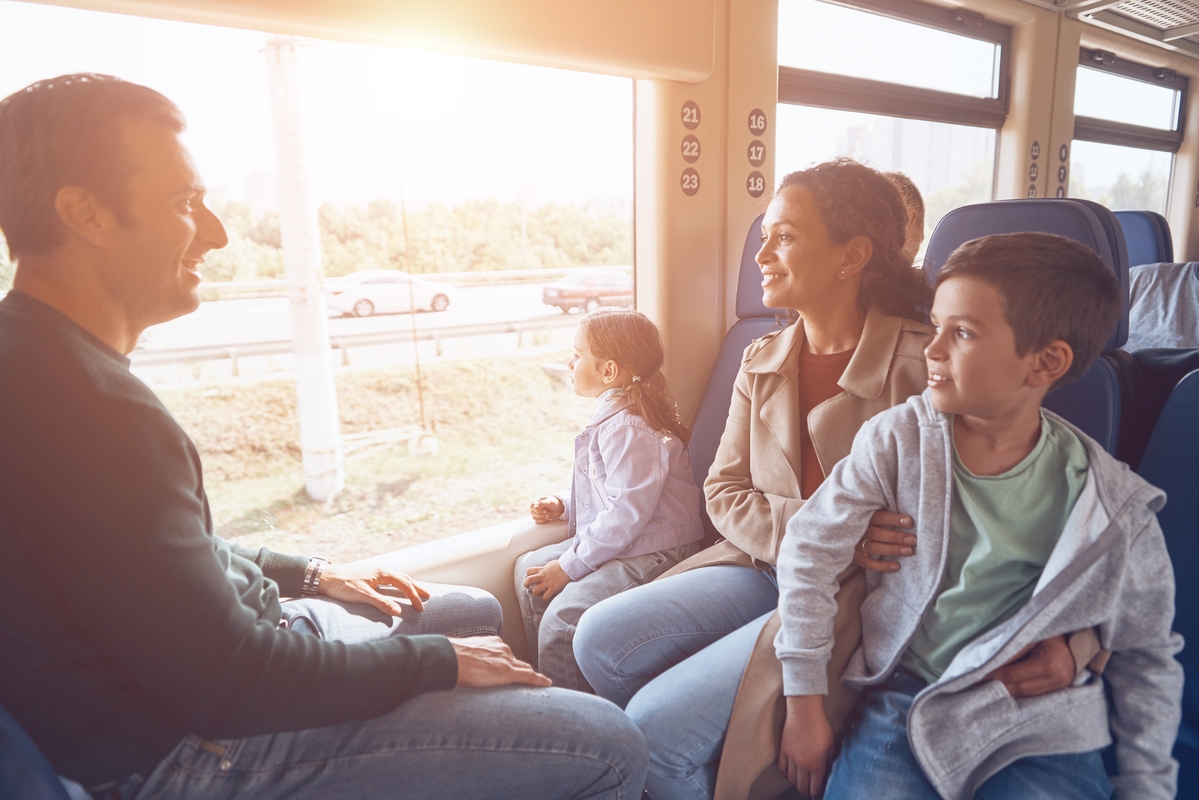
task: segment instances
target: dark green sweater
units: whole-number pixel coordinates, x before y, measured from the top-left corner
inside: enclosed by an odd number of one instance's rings
[[[14,291],[0,302],[0,658],[0,699],[62,774],[88,786],[147,772],[187,734],[228,738],[330,725],[380,715],[419,693],[453,687],[457,676],[456,657],[447,639],[439,636],[398,637],[352,646],[278,629],[278,594],[297,595],[306,559],[238,548],[214,536],[198,455],[191,441],[149,389],[129,373],[129,361],[50,308]]]

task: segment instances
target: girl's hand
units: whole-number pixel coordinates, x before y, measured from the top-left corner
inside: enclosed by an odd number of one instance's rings
[[[893,529],[898,528],[910,529],[913,525],[913,520],[905,515],[880,510],[874,514],[866,532],[854,550],[853,563],[865,569],[884,573],[898,571],[901,565],[895,561],[883,560],[878,556],[905,557],[913,555],[917,540],[913,534]]]
[[[543,524],[560,518],[565,511],[562,501],[555,496],[542,496],[530,504],[530,514],[535,523]]]
[[[835,743],[834,735],[823,708],[823,697],[818,695],[790,696],[786,698],[786,716],[780,744],[778,768],[803,795],[813,798],[821,798],[832,760]]]
[[[556,559],[541,567],[532,567],[527,570],[523,585],[530,590],[533,595],[541,596],[547,603],[571,582],[571,578],[564,571]]]

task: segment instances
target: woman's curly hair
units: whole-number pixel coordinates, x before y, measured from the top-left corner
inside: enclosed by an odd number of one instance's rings
[[[862,234],[871,240],[874,252],[862,273],[858,304],[864,313],[872,308],[885,314],[919,320],[924,318],[930,305],[931,292],[921,270],[914,269],[902,254],[906,236],[907,211],[899,191],[885,175],[852,159],[840,158],[787,174],[780,182],[776,195],[789,188],[802,188],[811,194],[830,238],[840,245]]]

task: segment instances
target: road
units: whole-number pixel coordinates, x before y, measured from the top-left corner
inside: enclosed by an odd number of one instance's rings
[[[193,314],[147,329],[141,349],[150,351],[203,346],[234,345],[291,338],[291,325],[287,298],[266,298],[204,302]],[[560,311],[541,302],[542,284],[458,288],[455,301],[444,313],[423,312],[416,314],[416,325],[421,329],[562,316]],[[409,330],[412,324],[412,315],[405,313],[358,318],[333,316],[328,322],[331,336],[355,333],[371,333],[395,330]]]

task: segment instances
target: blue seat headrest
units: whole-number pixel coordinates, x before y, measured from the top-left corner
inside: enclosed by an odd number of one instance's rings
[[[1023,232],[1042,232],[1062,235],[1080,242],[1093,249],[1118,277],[1121,293],[1121,314],[1116,329],[1105,345],[1104,352],[1113,352],[1127,341],[1129,292],[1128,257],[1122,228],[1112,212],[1099,204],[1077,199],[1021,199],[997,201],[961,207],[950,212],[939,223],[930,240],[923,265],[931,283],[937,272],[953,251],[966,242],[982,236]]]
[[[1151,211],[1128,210],[1113,212],[1124,231],[1130,267],[1148,264],[1173,262],[1173,242],[1168,222],[1163,215]]]
[[[766,307],[763,303],[762,277],[760,269],[755,259],[756,254],[761,246],[761,228],[764,215],[758,215],[750,226],[743,248],[738,278],[736,297],[736,316],[740,319],[767,317],[773,318],[779,316],[780,310]]]

